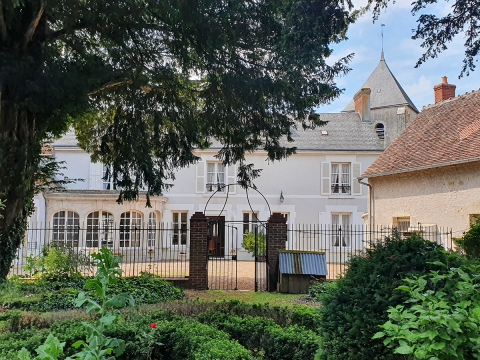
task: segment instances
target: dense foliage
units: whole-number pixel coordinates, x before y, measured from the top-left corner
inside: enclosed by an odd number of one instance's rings
[[[463,34],[464,38],[465,57],[463,61],[463,66],[459,77],[465,74],[468,76],[470,71],[474,71],[480,50],[480,28],[478,25],[480,21],[480,14],[477,0],[453,0],[450,10],[442,12],[440,18],[434,14],[430,14],[424,9],[434,10],[432,4],[443,3],[443,0],[417,0],[412,2],[412,16],[421,13],[417,21],[417,28],[414,32],[412,39],[420,39],[423,41],[420,46],[426,51],[417,62],[416,68],[430,58],[436,58],[440,53],[448,48],[447,46],[458,34]],[[368,0],[368,4],[374,6],[374,19],[377,19],[382,9],[386,8],[390,0]]]
[[[74,300],[83,289],[88,278],[75,278],[73,279],[40,281],[30,282],[25,282],[19,279],[9,280],[0,286],[0,305],[6,308],[13,309],[19,309],[27,311],[36,311],[43,312],[74,309]],[[110,285],[107,291],[108,295],[127,293],[131,294],[137,304],[151,304],[173,300],[180,299],[185,296],[184,292],[180,289],[175,287],[170,283],[162,279],[144,272],[140,277],[125,277],[118,278],[116,282]],[[95,298],[95,294],[90,290],[91,297]]]
[[[388,319],[387,310],[390,306],[400,305],[407,299],[408,294],[394,290],[401,285],[404,278],[417,274],[421,275],[432,270],[444,271],[444,268],[429,262],[439,261],[454,267],[460,263],[458,257],[449,254],[438,244],[424,240],[416,235],[406,239],[399,239],[394,236],[383,243],[375,245],[373,249],[367,250],[366,255],[353,257],[350,261],[345,277],[337,282],[336,287],[330,289],[321,297],[322,303],[320,324],[322,329],[323,351],[322,359],[338,360],[402,359],[401,355],[394,355],[380,340],[372,338],[382,324]]]
[[[38,277],[45,281],[54,280],[65,280],[71,278],[76,278],[81,277],[81,273],[93,269],[94,264],[89,255],[82,250],[61,244],[52,244],[44,245],[41,252],[38,256],[31,255],[27,257],[27,266],[25,266],[25,271],[28,271],[30,276]]]
[[[116,359],[148,359],[148,355],[153,359],[167,358],[172,359],[249,359],[255,356],[267,359],[313,359],[313,355],[318,349],[320,338],[316,329],[319,317],[318,310],[301,306],[297,309],[273,307],[263,304],[247,304],[236,301],[215,303],[199,303],[195,301],[189,304],[189,302],[173,303],[176,307],[169,310],[140,312],[136,311],[122,312],[124,318],[105,331],[105,335],[125,340],[125,353]],[[3,355],[9,359],[12,354],[16,354],[23,346],[31,352],[45,341],[50,330],[61,342],[65,342],[64,351],[65,356],[71,356],[75,350],[71,346],[76,340],[82,337],[86,329],[85,325],[77,321],[71,320],[56,321],[52,324],[41,320],[18,319],[18,314],[12,314],[10,320],[16,324],[8,327],[12,331],[0,335],[0,360]],[[206,307],[199,314],[194,311]],[[201,343],[209,344],[204,347]]]
[[[33,208],[33,197],[38,183],[47,179],[53,165],[39,154],[45,142],[64,133],[72,126],[76,129],[80,145],[92,155],[93,160],[108,164],[115,183],[121,187],[119,201],[137,199],[139,189],[146,186],[148,196],[162,194],[177,169],[193,164],[198,160],[192,151],[207,147],[215,138],[223,145],[217,157],[226,164],[240,163],[238,175],[244,183],[260,173],[244,162],[244,153],[263,148],[270,160],[278,160],[293,153],[295,148],[279,141],[283,138],[292,141],[290,129],[297,126],[312,127],[323,123],[313,111],[319,104],[329,102],[341,93],[334,83],[335,76],[347,73],[350,56],[334,61],[325,61],[331,54],[330,43],[341,42],[357,14],[349,12],[353,4],[348,0],[263,0],[259,1],[187,0],[87,0],[83,1],[65,0],[5,0],[0,3],[0,195],[6,206],[0,213],[0,279],[5,278],[25,230],[26,220]]]
[[[456,245],[460,247],[465,253],[468,258],[473,259],[480,259],[480,219],[475,219],[475,222],[471,224],[470,228],[461,238],[456,241]]]
[[[458,360],[471,359],[480,359],[480,290],[480,266],[466,266],[459,268],[452,268],[443,275],[435,271],[428,274],[405,279],[405,284],[397,289],[408,293],[408,298],[404,304],[389,308],[388,314],[389,321],[382,325],[383,331],[375,334],[374,338],[385,338],[384,344],[394,349],[394,353],[407,355],[409,359],[421,360],[426,359]]]

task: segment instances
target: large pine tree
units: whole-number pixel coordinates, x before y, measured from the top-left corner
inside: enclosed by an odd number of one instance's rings
[[[123,188],[121,199],[135,199],[142,184],[148,187],[148,195],[160,194],[176,169],[196,162],[193,149],[206,147],[213,138],[224,145],[218,157],[226,163],[243,162],[245,152],[260,148],[265,149],[270,159],[280,159],[292,153],[295,148],[281,146],[279,139],[289,136],[290,128],[299,122],[305,127],[318,125],[322,122],[311,113],[314,107],[334,99],[340,92],[333,81],[336,76],[347,71],[348,57],[328,64],[324,61],[332,54],[328,44],[343,40],[348,26],[354,20],[350,0],[16,0],[0,0],[0,196],[6,207],[0,210],[0,278],[5,278],[25,230],[27,217],[31,211],[36,185],[49,174],[42,166],[41,148],[45,141],[63,133],[73,126],[77,131],[80,143],[95,159],[112,165],[114,176]],[[244,180],[255,175],[255,170],[244,163],[239,174]]]

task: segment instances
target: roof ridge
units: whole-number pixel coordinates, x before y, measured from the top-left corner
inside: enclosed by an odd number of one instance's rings
[[[447,104],[447,103],[471,96],[475,95],[478,93],[480,93],[480,89],[476,90],[472,90],[471,92],[467,92],[463,94],[459,95],[455,97],[444,100],[437,103],[431,104],[426,105],[422,107],[422,111],[430,109],[437,106]]]

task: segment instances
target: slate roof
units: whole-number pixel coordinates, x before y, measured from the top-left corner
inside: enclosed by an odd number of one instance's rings
[[[368,124],[362,122],[358,113],[355,112],[351,113],[320,114],[321,121],[328,121],[327,125],[311,130],[304,130],[300,127],[296,130],[292,130],[292,137],[295,141],[290,143],[285,140],[281,141],[282,145],[290,147],[296,146],[298,150],[323,151],[321,150],[332,151],[383,151],[384,147],[383,141],[379,139],[372,125]],[[64,135],[64,136],[53,143],[53,147],[66,147],[77,146],[78,142],[72,129]],[[210,149],[219,149],[222,147],[221,143],[215,141]],[[326,130],[327,136],[321,133]]]
[[[372,177],[443,166],[474,161],[480,161],[480,90],[422,108],[422,112],[417,117],[385,151],[364,173],[362,177]]]
[[[297,130],[292,130],[292,137],[295,141],[291,144],[284,140],[281,145],[290,146],[295,146],[299,150],[324,150],[331,151],[336,150],[345,151],[349,150],[360,151],[384,151],[384,143],[377,136],[372,124],[367,124],[362,122],[358,113],[320,114],[320,120],[329,122],[326,125],[312,130],[304,130],[300,128]],[[323,135],[321,131],[326,131],[328,135]]]
[[[75,133],[73,129],[70,129],[60,138],[54,141],[52,144],[55,147],[73,147],[78,146],[78,142]]]
[[[371,109],[387,107],[396,107],[408,105],[418,113],[418,110],[403,89],[387,65],[382,52],[381,59],[378,65],[365,82],[361,88],[371,88],[370,105]],[[352,99],[342,112],[355,112],[354,104],[354,100]]]

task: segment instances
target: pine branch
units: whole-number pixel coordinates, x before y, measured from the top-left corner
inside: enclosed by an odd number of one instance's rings
[[[69,28],[65,28],[55,31],[52,32],[46,36],[45,42],[51,42],[56,40],[66,35],[72,34],[79,30],[85,29],[88,27],[87,22],[86,22],[82,20],[80,22]]]
[[[43,15],[45,8],[45,1],[41,1],[40,9],[39,10],[36,16],[32,21],[29,26],[25,34],[24,41],[24,49],[26,48],[30,41],[31,41],[36,30],[41,18]]]
[[[124,79],[121,80],[108,83],[96,90],[92,92],[88,93],[88,96],[92,96],[97,94],[103,91],[123,85],[131,83],[132,81]]]
[[[4,18],[3,11],[3,7],[2,0],[0,0],[0,33],[1,37],[0,38],[3,42],[6,41],[7,37],[7,31],[6,24]]]

